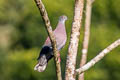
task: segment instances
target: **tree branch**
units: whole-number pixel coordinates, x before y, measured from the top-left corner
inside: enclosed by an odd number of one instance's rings
[[[76,69],[76,73],[80,74],[85,71],[92,67],[93,66],[98,62],[106,55],[112,50],[118,46],[120,45],[120,39],[117,40],[106,48],[101,52],[94,58],[86,64],[80,68],[78,69]]]
[[[91,12],[92,4],[92,0],[87,0],[86,5],[86,13],[85,24],[84,35],[83,46],[81,59],[80,63],[80,67],[81,67],[86,63],[87,59],[88,46],[89,42],[90,29],[91,17]],[[79,75],[78,80],[84,80],[84,73],[83,73]]]
[[[59,59],[59,58],[58,54],[57,56],[58,52],[56,45],[56,40],[54,35],[52,29],[49,18],[48,19],[48,15],[43,3],[42,4],[42,0],[34,0],[36,4],[39,9],[40,13],[45,24],[45,29],[46,27],[47,32],[52,44],[53,49],[54,57],[56,68],[57,79],[60,80],[62,80],[61,72],[61,68],[60,63],[58,59]]]
[[[83,9],[84,5],[83,7],[84,3],[83,5],[84,1],[85,0],[75,0],[75,4],[74,19],[72,25],[72,29],[70,42],[68,50],[67,60],[66,63],[66,67],[65,80],[75,80],[75,75],[76,77],[75,72],[76,58],[77,54],[79,39],[80,33],[80,29],[82,17]]]

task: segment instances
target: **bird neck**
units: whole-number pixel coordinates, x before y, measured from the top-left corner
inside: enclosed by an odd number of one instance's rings
[[[58,24],[58,26],[59,24],[58,29],[62,30],[60,29],[66,30],[65,29],[65,21],[59,21]],[[62,27],[63,28],[61,28],[61,27]]]
[[[65,20],[59,20],[59,23],[65,24]]]
[[[59,33],[64,33],[66,35],[65,22],[63,22],[59,21],[55,30],[54,31],[54,32]]]
[[[65,25],[65,21],[63,22],[64,21],[59,21],[58,26],[56,31],[59,33],[64,33],[64,36],[66,36],[66,32]]]

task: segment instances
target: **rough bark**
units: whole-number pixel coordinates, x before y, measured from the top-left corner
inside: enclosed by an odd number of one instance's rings
[[[62,80],[61,69],[61,68],[59,60],[58,51],[56,45],[56,40],[54,35],[52,29],[49,18],[48,19],[48,15],[43,3],[42,4],[42,0],[34,0],[36,4],[39,9],[40,13],[45,24],[45,27],[47,31],[48,35],[50,38],[52,45],[53,49],[54,57],[56,68],[57,80]]]
[[[83,43],[82,54],[80,62],[80,67],[81,67],[86,63],[87,59],[88,46],[89,42],[90,29],[91,17],[91,12],[92,4],[92,0],[87,0],[86,5],[86,15],[84,16],[86,16],[85,20],[85,24],[84,35]],[[84,72],[80,74],[78,78],[78,80],[84,80]]]
[[[85,71],[92,67],[93,66],[98,62],[106,55],[112,50],[120,45],[120,39],[117,40],[106,48],[102,51],[94,58],[86,64],[80,68],[78,69],[76,69],[76,73],[80,74]]]
[[[76,59],[78,47],[80,33],[80,29],[82,17],[83,9],[83,4],[84,0],[75,0],[75,4],[74,19],[72,25],[72,29],[70,43],[69,45],[67,58],[66,65],[65,80],[75,80],[75,73]]]

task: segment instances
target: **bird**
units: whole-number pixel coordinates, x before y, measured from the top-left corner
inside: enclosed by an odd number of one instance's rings
[[[34,70],[38,70],[36,71],[41,72],[45,71],[46,68],[49,61],[50,60],[53,58],[54,54],[53,55],[53,50],[51,42],[49,37],[48,36],[44,44],[45,45],[43,45],[39,55],[37,59],[38,61],[37,65],[35,65]],[[67,16],[63,15],[59,17],[58,23],[56,28],[53,32],[53,33],[55,37],[58,51],[59,51],[63,48],[66,43],[67,37],[65,26],[65,21],[67,20]],[[60,57],[60,53],[58,54],[59,56],[59,61],[61,61]]]

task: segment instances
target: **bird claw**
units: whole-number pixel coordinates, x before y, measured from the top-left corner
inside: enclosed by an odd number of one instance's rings
[[[58,62],[61,62],[60,53],[58,53]]]
[[[59,56],[58,61],[61,62],[61,58]]]

